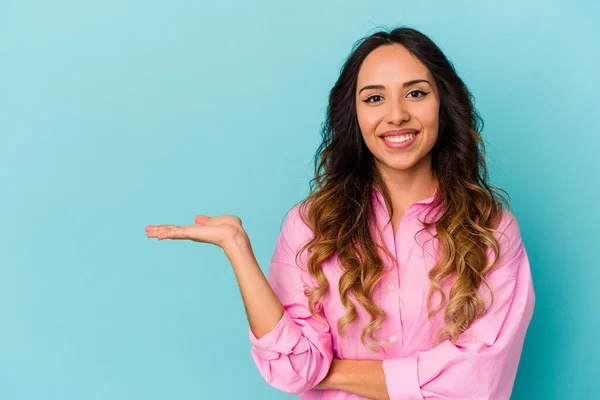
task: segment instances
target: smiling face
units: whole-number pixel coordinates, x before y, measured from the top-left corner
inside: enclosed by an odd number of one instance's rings
[[[359,71],[356,92],[356,109],[358,121],[363,138],[370,151],[375,157],[377,166],[384,175],[402,174],[422,168],[431,168],[431,151],[438,138],[440,101],[436,83],[426,66],[401,45],[394,44],[381,46],[370,53],[363,62]],[[392,134],[387,142],[382,136]],[[406,133],[417,133],[407,137]]]

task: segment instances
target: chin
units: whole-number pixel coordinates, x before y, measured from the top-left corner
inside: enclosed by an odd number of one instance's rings
[[[417,164],[413,162],[385,162],[384,165],[386,169],[397,171],[406,171],[411,169]]]

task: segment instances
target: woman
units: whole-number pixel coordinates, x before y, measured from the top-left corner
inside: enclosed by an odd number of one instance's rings
[[[269,385],[289,393],[299,393],[301,399],[509,399],[512,390],[526,332],[533,313],[535,298],[528,259],[517,224],[507,200],[486,182],[485,147],[480,135],[483,124],[473,105],[471,94],[441,50],[426,35],[404,26],[388,33],[378,32],[356,44],[330,94],[327,119],[323,127],[323,141],[317,153],[316,175],[308,198],[287,212],[266,279],[258,265],[240,219],[229,215],[195,217],[196,225],[181,227],[166,225],[147,227],[148,236],[163,239],[188,239],[222,246],[233,267],[248,316],[252,358]]]

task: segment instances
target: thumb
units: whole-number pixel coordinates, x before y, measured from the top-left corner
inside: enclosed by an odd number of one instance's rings
[[[211,218],[211,217],[204,215],[197,215],[194,219],[195,224],[200,224],[204,223]]]

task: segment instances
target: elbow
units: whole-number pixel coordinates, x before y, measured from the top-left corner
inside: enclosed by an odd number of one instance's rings
[[[267,365],[266,368],[259,368],[260,371],[267,384],[274,388],[289,394],[297,395],[308,391],[314,388],[318,383],[324,379],[328,371],[325,367],[313,372],[309,375],[305,375],[292,371],[288,368],[283,368],[279,366],[272,367]]]
[[[324,354],[312,348],[305,352],[298,354],[284,354],[278,353],[276,357],[271,356],[267,359],[261,358],[254,350],[252,353],[255,363],[266,382],[268,384],[274,388],[287,393],[296,395],[313,389],[317,384],[323,380],[329,371],[333,358],[331,354]]]

